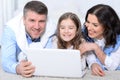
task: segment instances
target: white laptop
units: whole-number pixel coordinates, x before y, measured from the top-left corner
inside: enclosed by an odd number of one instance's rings
[[[36,67],[34,75],[39,76],[44,76],[59,77],[65,77],[80,78],[84,75],[86,71],[84,70],[82,70],[82,66],[81,61],[80,51],[79,50],[75,50],[61,49],[41,49],[35,48],[37,49],[30,49],[26,51],[26,54],[29,62],[30,60],[35,67]]]

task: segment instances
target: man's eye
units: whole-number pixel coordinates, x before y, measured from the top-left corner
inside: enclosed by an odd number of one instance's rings
[[[29,20],[30,22],[34,22],[34,20]]]

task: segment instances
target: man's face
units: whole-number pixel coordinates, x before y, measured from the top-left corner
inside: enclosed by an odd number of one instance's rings
[[[33,39],[39,38],[44,32],[45,30],[47,18],[47,16],[43,14],[39,14],[33,11],[29,11],[25,14],[24,19],[24,23],[26,31],[31,37]]]

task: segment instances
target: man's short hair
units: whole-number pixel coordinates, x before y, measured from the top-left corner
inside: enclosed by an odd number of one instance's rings
[[[31,1],[27,3],[24,7],[23,13],[25,17],[25,14],[29,11],[33,11],[39,14],[43,14],[47,15],[48,14],[48,10],[47,7],[43,2],[39,1]]]

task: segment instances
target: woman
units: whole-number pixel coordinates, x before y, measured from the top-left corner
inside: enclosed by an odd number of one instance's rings
[[[89,54],[88,55],[87,59],[89,67],[92,69],[92,73],[95,75],[97,75],[104,76],[105,74],[103,70],[120,70],[120,20],[117,14],[116,13],[110,6],[102,4],[98,4],[89,9],[87,12],[85,20],[85,26],[83,32],[83,34],[85,38],[88,42],[87,43],[83,43],[80,47],[83,53],[87,51],[91,51],[95,53],[95,55]]]
[[[57,30],[55,36],[52,37],[50,41],[53,43],[52,46],[50,43],[49,46],[51,45],[52,49],[53,48],[64,49],[79,49],[79,45],[85,41],[82,36],[81,23],[77,15],[73,13],[69,12],[65,13],[60,17],[58,21]],[[82,66],[84,66],[81,68],[85,69],[86,66],[85,57],[86,56],[82,55],[82,60],[83,64]]]

